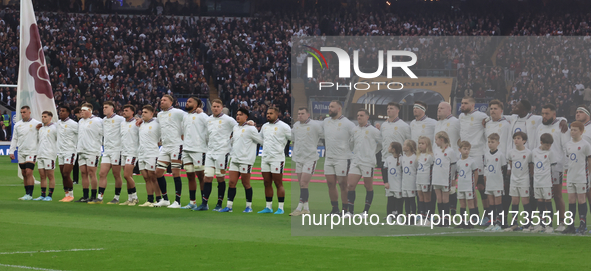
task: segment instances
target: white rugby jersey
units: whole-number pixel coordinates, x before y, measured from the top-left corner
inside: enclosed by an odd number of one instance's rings
[[[480,157],[484,155],[485,151],[485,145],[487,145],[487,141],[485,137],[485,130],[482,125],[482,121],[487,118],[487,114],[474,110],[470,113],[466,114],[464,113],[460,114],[459,121],[460,119],[460,137],[462,141],[468,141],[471,145],[470,157]]]
[[[138,157],[141,159],[154,158],[158,157],[159,153],[159,148],[158,144],[160,140],[161,134],[161,128],[157,119],[153,118],[150,121],[144,122],[140,125],[138,134],[139,140]]]
[[[438,185],[449,186],[452,179],[455,179],[455,172],[452,172],[452,166],[456,164],[458,155],[451,147],[447,147],[444,151],[439,147],[437,147],[433,150],[434,154],[433,170],[432,175],[432,185]]]
[[[401,192],[402,190],[402,167],[398,158],[394,158],[392,155],[390,156],[385,159],[384,164],[388,169],[388,182],[390,187],[389,191]]]
[[[530,187],[530,176],[529,165],[532,164],[532,152],[525,148],[524,150],[520,151],[516,149],[512,149],[509,153],[508,158],[511,164],[511,173],[510,182],[512,187]]]
[[[302,123],[299,121],[294,124],[292,131],[292,140],[294,144],[292,154],[292,161],[299,163],[303,163],[313,161],[317,161],[319,157],[317,150],[319,139],[323,137],[323,128],[322,122],[309,119]]]
[[[347,118],[342,115],[338,119],[327,118],[323,120],[323,125],[325,140],[326,155],[325,156],[327,159],[344,160],[350,159],[352,155],[350,141],[355,125]]]
[[[429,138],[433,143],[434,136],[434,132],[437,121],[433,119],[426,116],[425,114],[420,120],[413,119],[410,124],[411,135],[411,139],[417,143],[420,136],[425,136]]]
[[[534,164],[534,188],[541,188],[552,187],[552,170],[551,166],[555,164],[555,162],[552,162],[554,154],[549,150],[547,151],[542,150],[538,147],[532,151],[532,160]]]
[[[9,151],[9,154],[13,154],[18,146],[18,152],[22,155],[37,155],[38,145],[38,132],[36,126],[42,123],[32,118],[28,118],[30,120],[26,121],[21,120],[14,124],[13,133]]]
[[[139,127],[136,126],[136,119],[132,117],[129,121],[125,120],[121,122],[120,127],[121,147],[122,155],[128,157],[138,157],[139,139]]]
[[[184,116],[182,124],[184,137],[183,144],[183,150],[190,152],[198,152],[203,153],[207,152],[208,144],[208,129],[207,129],[209,117],[204,113],[197,113],[194,111],[189,113]]]
[[[456,169],[458,178],[458,185],[457,192],[474,192],[474,186],[475,180],[478,176],[478,172],[474,173],[478,168],[475,161],[472,157],[467,157],[469,158],[463,159],[464,158],[459,159],[456,165]]]
[[[536,148],[535,143],[535,138],[540,136],[536,135],[537,129],[542,123],[542,117],[538,115],[533,115],[532,113],[528,113],[525,117],[521,118],[516,114],[509,116],[504,116],[511,122],[511,128],[510,130],[511,138],[516,132],[521,131],[527,134],[528,140],[526,143],[526,148],[532,150]],[[513,149],[516,147],[511,139],[511,144],[509,144],[509,148]]]
[[[353,154],[352,163],[364,166],[375,167],[376,163],[376,154],[382,149],[381,146],[382,140],[380,131],[376,128],[368,123],[364,127],[356,126],[353,130]]]
[[[55,160],[57,156],[57,126],[53,123],[48,124],[50,125],[45,126],[45,125],[40,128],[38,134],[38,138],[39,148],[37,156],[38,158]]]
[[[57,138],[57,142],[58,154],[62,154],[75,153],[77,152],[78,130],[78,123],[70,118],[66,118],[63,122],[60,118],[57,123],[57,131],[58,133]]]
[[[403,172],[402,181],[402,190],[409,190],[416,191],[416,181],[417,161],[416,163],[417,156],[414,154],[410,155],[412,156],[402,155],[400,158],[401,167]]]
[[[262,145],[263,141],[261,136],[255,127],[249,125],[245,123],[242,125],[238,125],[234,126],[233,130],[233,134],[231,142],[232,146],[231,157],[233,163],[253,165],[256,159],[257,153],[257,143]]]
[[[260,132],[263,142],[263,146],[262,159],[267,162],[281,161],[285,161],[285,148],[287,141],[291,140],[291,129],[289,125],[278,119],[272,123],[268,122],[263,125]]]
[[[121,123],[125,122],[125,118],[114,113],[109,117],[103,117],[103,133],[104,137],[103,141],[104,152],[117,152],[122,150],[121,141]]]
[[[417,158],[416,182],[417,184],[426,185],[430,185],[431,183],[432,172],[433,162],[433,155],[425,153],[421,153]]]
[[[591,143],[591,120],[583,124],[585,125],[585,129],[583,133],[583,139],[589,143],[590,145]]]
[[[207,121],[207,130],[208,146],[207,153],[211,155],[224,155],[230,153],[231,148],[230,141],[231,134],[234,128],[238,124],[236,120],[222,113],[217,116],[210,116]]]
[[[549,125],[540,125],[537,131],[535,141],[536,142],[535,146],[537,147],[541,146],[540,138],[544,133],[548,133],[552,135],[554,141],[550,149],[553,154],[552,157],[552,164],[556,163],[556,170],[562,171],[566,160],[565,154],[566,144],[570,139],[570,128],[566,133],[562,133],[559,126],[560,120],[556,118],[553,123]]]
[[[584,140],[582,138],[579,142],[569,141],[566,145],[566,154],[568,163],[566,169],[568,169],[567,179],[567,183],[581,183],[586,184],[588,180],[587,165],[587,159],[591,154],[591,145]]]
[[[103,121],[100,117],[92,116],[87,119],[80,119],[78,128],[79,128],[78,132],[77,153],[100,156],[103,139]]]
[[[488,141],[488,136],[494,133],[496,133],[500,136],[498,149],[505,154],[509,152],[512,140],[511,129],[511,124],[506,118],[502,117],[497,121],[490,120],[486,123],[485,132],[485,136]],[[485,144],[485,152],[489,152],[488,144]]]
[[[486,178],[486,191],[495,190],[504,190],[503,179],[503,174],[502,167],[507,165],[506,158],[505,154],[499,149],[492,155],[490,151],[484,154],[484,175]]]
[[[397,142],[403,145],[404,141],[411,138],[411,133],[410,126],[398,117],[392,121],[386,121],[381,124],[380,129],[381,134],[382,138],[382,152],[381,150],[382,157],[382,161],[386,161],[386,158],[393,156],[388,150],[391,143],[393,142]]]
[[[441,131],[447,132],[450,142],[450,147],[454,150],[459,150],[457,143],[460,138],[460,122],[457,118],[450,114],[448,117],[442,120],[437,121],[434,131],[434,135]],[[432,142],[435,147],[435,136]]]
[[[182,110],[176,108],[170,107],[168,110],[162,111],[157,114],[158,121],[161,130],[160,134],[162,142],[162,147],[172,147],[177,148],[183,144],[182,140],[181,135],[183,135],[182,126],[183,118],[187,113]],[[229,138],[229,136],[226,140],[226,144]]]

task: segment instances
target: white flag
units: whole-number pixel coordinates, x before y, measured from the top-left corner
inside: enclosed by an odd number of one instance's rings
[[[20,111],[21,107],[26,105],[30,107],[32,118],[41,121],[41,116],[43,111],[52,111],[54,123],[58,118],[52,88],[50,82],[47,68],[32,2],[32,0],[22,0],[20,12],[20,27],[19,66],[16,111],[17,111],[15,123],[21,119]],[[22,180],[22,175],[20,170],[18,170],[18,175]]]
[[[50,82],[44,54],[33,7],[31,0],[22,0],[20,14],[20,48],[19,67],[16,110],[20,112],[21,107],[26,105],[30,107],[31,111],[31,117],[41,122],[41,116],[43,111],[49,111],[53,113],[53,120],[57,121],[58,118],[52,88]],[[16,113],[16,122],[21,119],[20,113]]]

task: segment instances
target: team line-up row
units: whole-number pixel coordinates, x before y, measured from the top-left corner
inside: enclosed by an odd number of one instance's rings
[[[102,203],[108,173],[112,168],[116,182],[116,197],[111,203],[118,203],[121,186],[120,165],[124,165],[124,177],[127,181],[128,199],[122,205],[134,205],[138,203],[132,176],[133,168],[137,162],[145,181],[149,199],[143,206],[164,206],[207,211],[214,175],[218,182],[218,201],[214,210],[231,212],[237,181],[242,179],[247,199],[246,212],[251,212],[252,190],[250,186],[250,174],[256,155],[256,144],[263,144],[262,169],[267,205],[262,213],[272,213],[273,183],[277,189],[279,203],[278,214],[283,213],[284,192],[282,176],[285,159],[283,150],[289,139],[294,141],[293,156],[300,186],[300,202],[291,215],[309,214],[307,187],[318,159],[317,146],[320,138],[325,138],[326,156],[324,167],[333,213],[338,213],[339,185],[343,210],[350,214],[354,212],[355,188],[362,177],[367,191],[364,213],[368,212],[373,199],[373,169],[377,163],[376,154],[381,151],[382,173],[388,197],[387,212],[393,214],[435,212],[435,205],[431,195],[436,196],[440,211],[456,208],[457,196],[460,200],[462,214],[468,208],[477,213],[478,205],[474,198],[474,186],[481,192],[483,210],[498,213],[512,205],[515,211],[521,199],[524,210],[552,208],[551,197],[555,202],[562,222],[565,208],[562,199],[562,175],[566,169],[571,212],[578,201],[581,223],[583,227],[586,213],[587,175],[578,165],[586,165],[590,129],[584,129],[590,123],[589,110],[582,105],[577,111],[577,120],[584,125],[574,124],[569,136],[567,123],[556,117],[555,107],[545,105],[540,116],[531,115],[529,102],[521,101],[513,108],[512,116],[502,116],[503,104],[497,100],[490,102],[490,116],[474,110],[474,98],[463,98],[459,119],[451,115],[451,106],[446,102],[439,104],[437,121],[425,116],[427,105],[417,100],[413,110],[415,118],[409,125],[398,118],[399,104],[392,103],[387,106],[388,120],[376,127],[370,125],[368,111],[357,111],[357,126],[342,115],[342,104],[334,100],[329,107],[329,117],[322,122],[311,120],[307,108],[298,109],[298,120],[292,128],[277,119],[278,113],[274,107],[267,111],[267,122],[259,131],[247,122],[249,113],[245,108],[238,111],[236,120],[222,113],[222,101],[212,100],[212,117],[200,111],[201,100],[193,97],[187,101],[187,112],[172,107],[173,98],[165,94],[161,100],[161,112],[153,119],[154,109],[149,105],[142,107],[142,119],[134,119],[135,107],[125,105],[122,116],[115,115],[112,102],[104,102],[104,119],[92,116],[92,104],[83,104],[79,124],[70,118],[70,108],[60,107],[58,124],[51,124],[52,114],[44,111],[41,124],[30,117],[30,111],[26,106],[21,109],[22,120],[16,124],[10,153],[19,148],[19,162],[25,181],[26,195],[20,199],[32,199],[33,183],[32,172],[37,158],[42,182],[42,199],[47,200],[44,191],[45,176],[49,178],[51,194],[56,155],[59,159],[66,195],[62,201],[73,201],[70,173],[76,158],[80,165],[84,195],[78,202]],[[183,207],[179,204],[182,187],[180,174],[182,163],[189,179],[190,203]],[[175,184],[176,199],[171,205],[166,191],[165,168],[171,165]],[[225,186],[224,176],[229,165],[230,180],[227,206],[222,208]],[[202,205],[196,204],[196,176],[200,181]],[[507,223],[496,220],[487,230],[498,230]],[[96,176],[102,146],[104,146],[99,182]],[[575,143],[578,153],[571,153],[567,146]],[[563,231],[566,227],[561,222],[556,230]],[[544,153],[544,161],[537,160],[539,153]],[[534,195],[540,203],[528,200]],[[93,192],[89,198],[89,182]],[[577,141],[575,130],[581,134]]]

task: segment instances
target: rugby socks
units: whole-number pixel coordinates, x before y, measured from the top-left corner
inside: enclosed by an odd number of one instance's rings
[[[148,195],[147,200],[149,201],[147,202],[154,203],[154,195]]]
[[[138,198],[137,195],[137,191],[136,187],[132,187],[134,188],[128,189],[128,194],[132,195],[131,196],[132,201],[133,199],[137,199]]]
[[[226,188],[226,183],[225,181],[223,182],[218,182],[218,187],[217,185],[218,191],[218,198],[217,205],[221,206],[223,201],[224,196]]]
[[[96,199],[97,195],[97,189],[91,189],[91,197],[92,199]]]
[[[470,213],[470,218],[474,213],[476,216],[480,216],[478,208],[473,208],[469,209]],[[475,224],[478,222],[478,218],[477,218],[473,220],[472,220],[470,224],[474,225]],[[468,219],[470,219],[469,217]],[[466,224],[468,224],[467,222]]]
[[[348,191],[348,212],[352,214],[354,213],[354,204],[356,197],[356,192],[354,191]]]
[[[417,208],[416,204],[415,197],[410,197],[408,198],[410,205],[410,214],[416,214],[416,208]],[[413,223],[411,225],[416,223],[416,221],[410,221],[409,219],[409,223]]]
[[[552,227],[552,222],[553,206],[551,200],[550,202],[546,202],[545,205],[546,205],[546,209],[548,212],[549,210],[551,215],[549,216],[550,218],[548,222],[549,222],[549,227]],[[573,216],[575,215],[573,212]],[[560,224],[559,222],[558,224]],[[543,215],[543,212],[542,213]]]
[[[456,193],[452,194],[449,195],[450,211],[452,213],[450,213],[452,217],[456,214],[457,210],[457,191]]]
[[[41,196],[44,197],[46,197],[46,189],[48,188],[44,187],[41,187],[41,192],[42,192]]]
[[[396,215],[404,214],[403,213],[404,203],[404,199],[402,198],[395,198],[395,207]]]
[[[49,196],[51,198],[53,196],[54,188],[49,188],[48,198]]]
[[[309,198],[309,192],[308,188],[301,188],[300,191],[301,189],[301,194],[300,201],[303,203],[307,203]]]
[[[517,204],[512,204],[511,206],[511,210],[515,212],[519,212],[519,205]],[[518,221],[517,216],[518,218],[518,213],[515,215],[513,216],[516,216],[516,219],[512,219],[512,221],[516,221],[514,222]],[[514,226],[513,224],[509,226]],[[507,214],[508,216],[508,213]]]
[[[163,199],[167,201],[168,200],[167,189],[167,185],[166,180],[164,176],[157,178],[158,184],[161,191],[162,197]]]
[[[30,186],[26,186],[26,194],[30,195],[31,196],[33,195],[34,187],[34,185],[28,185]]]
[[[180,204],[182,191],[182,182],[181,177],[174,177],[173,179],[174,179],[175,188],[175,192],[176,198],[175,196],[175,201]]]
[[[331,201],[332,211],[330,212],[334,213],[338,213],[339,211],[338,205],[338,201]],[[343,210],[346,210],[344,200],[343,201]]]
[[[578,204],[579,212],[580,224],[580,228],[585,229],[586,227],[586,219],[587,207],[586,203]]]
[[[228,190],[228,195],[227,206],[228,208],[232,208],[234,199],[236,194],[236,188],[231,188],[231,186]]]
[[[523,208],[525,213],[527,214],[530,219],[531,217],[531,204],[529,203],[527,204],[523,204]],[[531,221],[527,223],[529,224],[523,225],[521,226],[528,227],[529,227],[531,222]]]
[[[101,187],[99,187],[98,199],[101,200],[103,199],[104,191],[105,193],[105,188]]]
[[[207,205],[208,203],[208,199],[211,193],[212,189],[212,183],[210,183],[206,182],[205,184],[204,182],[204,189],[203,193],[202,202],[203,205]]]
[[[116,186],[115,190],[115,194],[114,199],[118,200],[119,201],[122,188],[121,187],[117,188]]]
[[[192,204],[196,204],[196,190],[192,190],[188,191],[190,192],[190,203]]]
[[[464,215],[466,212],[466,208],[460,208],[460,212],[459,215],[461,216],[460,225],[467,225],[466,221],[464,219]],[[453,219],[453,216],[452,217]]]
[[[417,202],[418,208],[418,209],[417,213],[421,215],[423,218],[425,214],[424,209],[424,203],[423,201],[419,201]]]
[[[372,191],[366,191],[366,196],[365,203],[364,212],[369,212],[369,210],[373,201],[374,193],[373,189]]]
[[[284,199],[286,198],[282,197],[278,197],[278,209],[279,209],[283,210],[284,208]]]
[[[89,198],[89,188],[83,188],[83,198]]]
[[[266,197],[266,208],[271,209],[272,209],[272,203],[273,197]]]
[[[246,207],[251,207],[252,205],[252,201],[253,193],[252,186],[251,188],[245,189],[246,201]]]
[[[159,202],[162,198],[162,196],[156,196],[156,202]]]
[[[387,215],[394,214],[396,208],[396,204],[395,197],[393,196],[389,196],[387,199]]]

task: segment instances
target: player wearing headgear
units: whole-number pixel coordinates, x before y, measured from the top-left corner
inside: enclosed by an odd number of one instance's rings
[[[421,136],[425,136],[429,138],[433,142],[434,137],[435,133],[434,132],[437,121],[431,118],[426,115],[427,106],[425,102],[419,101],[415,101],[413,108],[413,114],[415,118],[410,122],[411,138],[413,141],[418,142],[418,138]]]
[[[582,137],[584,140],[591,144],[591,111],[587,106],[583,105],[579,105],[576,111],[575,119],[578,121],[582,122],[584,125],[584,131]],[[587,193],[587,201],[589,205],[588,209],[591,210],[591,191],[590,189]],[[591,173],[589,176],[590,180],[591,178]]]
[[[100,118],[92,115],[93,108],[91,103],[83,103],[81,110],[81,118],[79,122],[78,139],[77,146],[78,160],[82,176],[83,196],[77,202],[89,203],[91,204],[103,202],[96,199],[98,182],[96,172],[101,152],[103,133],[103,120]],[[89,185],[92,185],[92,193],[89,199]]]

